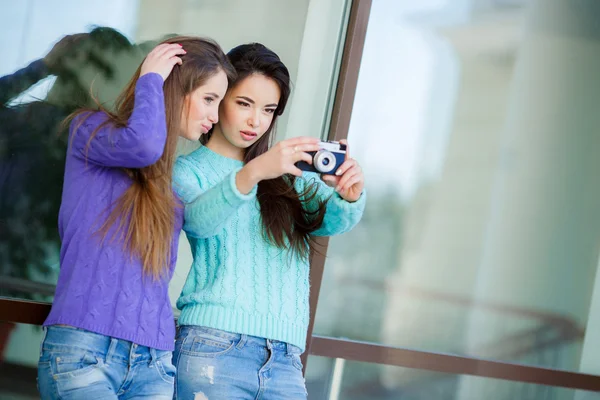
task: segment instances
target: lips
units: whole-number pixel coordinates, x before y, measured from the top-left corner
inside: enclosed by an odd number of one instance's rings
[[[240,131],[241,136],[243,140],[247,141],[251,141],[255,139],[257,137],[257,133],[256,132],[248,131]]]
[[[202,130],[204,134],[209,132],[212,127],[213,126],[209,125],[202,124],[201,127],[202,125]]]

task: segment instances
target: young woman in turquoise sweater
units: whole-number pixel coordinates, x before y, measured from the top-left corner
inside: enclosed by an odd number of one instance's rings
[[[313,237],[346,233],[359,222],[365,205],[364,178],[358,163],[347,156],[336,175],[319,175],[300,171],[298,161],[312,162],[311,152],[320,150],[319,140],[307,137],[289,139],[270,147],[276,120],[284,111],[290,92],[290,77],[287,69],[274,52],[259,44],[239,45],[227,54],[238,75],[220,106],[218,123],[202,140],[205,145],[194,152],[177,160],[174,172],[175,189],[184,202],[184,226],[194,257],[193,264],[177,304],[181,312],[173,362],[177,367],[176,398],[181,399],[302,399],[307,398],[300,355],[304,350],[309,319],[309,255],[314,246]]]

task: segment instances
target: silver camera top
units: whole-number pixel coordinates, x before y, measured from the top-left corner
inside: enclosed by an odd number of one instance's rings
[[[327,141],[323,142],[320,142],[321,149],[344,154],[346,153],[346,145],[340,143],[336,141]]]

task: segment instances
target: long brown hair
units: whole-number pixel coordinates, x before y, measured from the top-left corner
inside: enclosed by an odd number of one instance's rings
[[[285,175],[278,178],[261,181],[258,185],[257,194],[265,237],[279,248],[288,249],[303,259],[307,259],[311,251],[316,250],[316,244],[311,234],[322,225],[326,209],[326,199],[317,199],[317,186],[313,184],[305,185],[306,189],[299,193],[295,188],[296,177],[292,175]],[[253,74],[260,74],[271,79],[278,85],[280,92],[280,98],[270,126],[263,136],[255,143],[246,149],[244,160],[245,164],[268,151],[275,138],[274,133],[277,119],[284,111],[291,92],[290,76],[288,70],[276,53],[259,43],[252,43],[238,46],[232,49],[227,55],[237,74],[234,86]],[[210,135],[205,135],[200,139],[204,145],[209,141]],[[309,208],[308,204],[315,204]]]
[[[157,162],[149,166],[137,169],[123,168],[124,172],[131,178],[132,184],[117,201],[115,207],[98,231],[104,241],[107,237],[110,229],[118,222],[117,228],[111,239],[122,240],[124,248],[131,256],[139,257],[142,261],[144,272],[158,279],[169,267],[172,256],[171,251],[172,236],[179,233],[174,232],[175,218],[175,209],[181,206],[176,199],[172,189],[172,172],[178,138],[181,129],[182,111],[188,109],[187,96],[220,71],[224,71],[231,83],[235,76],[235,71],[217,42],[203,38],[179,36],[167,39],[161,43],[180,43],[187,53],[181,56],[183,63],[174,67],[163,86],[166,117],[167,139],[163,154]],[[115,112],[110,111],[98,104],[98,109],[106,113],[108,120],[96,128],[89,139],[88,146],[93,138],[102,127],[109,124],[119,127],[125,127],[134,109],[135,88],[141,72],[141,64],[115,103]],[[81,109],[69,116],[69,120],[89,110]]]

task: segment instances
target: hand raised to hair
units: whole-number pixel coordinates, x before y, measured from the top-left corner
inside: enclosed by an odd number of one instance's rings
[[[153,72],[159,74],[163,77],[163,81],[166,80],[176,64],[182,65],[182,59],[178,55],[187,54],[180,44],[172,44],[164,43],[155,47],[147,56],[142,64],[140,76]]]

